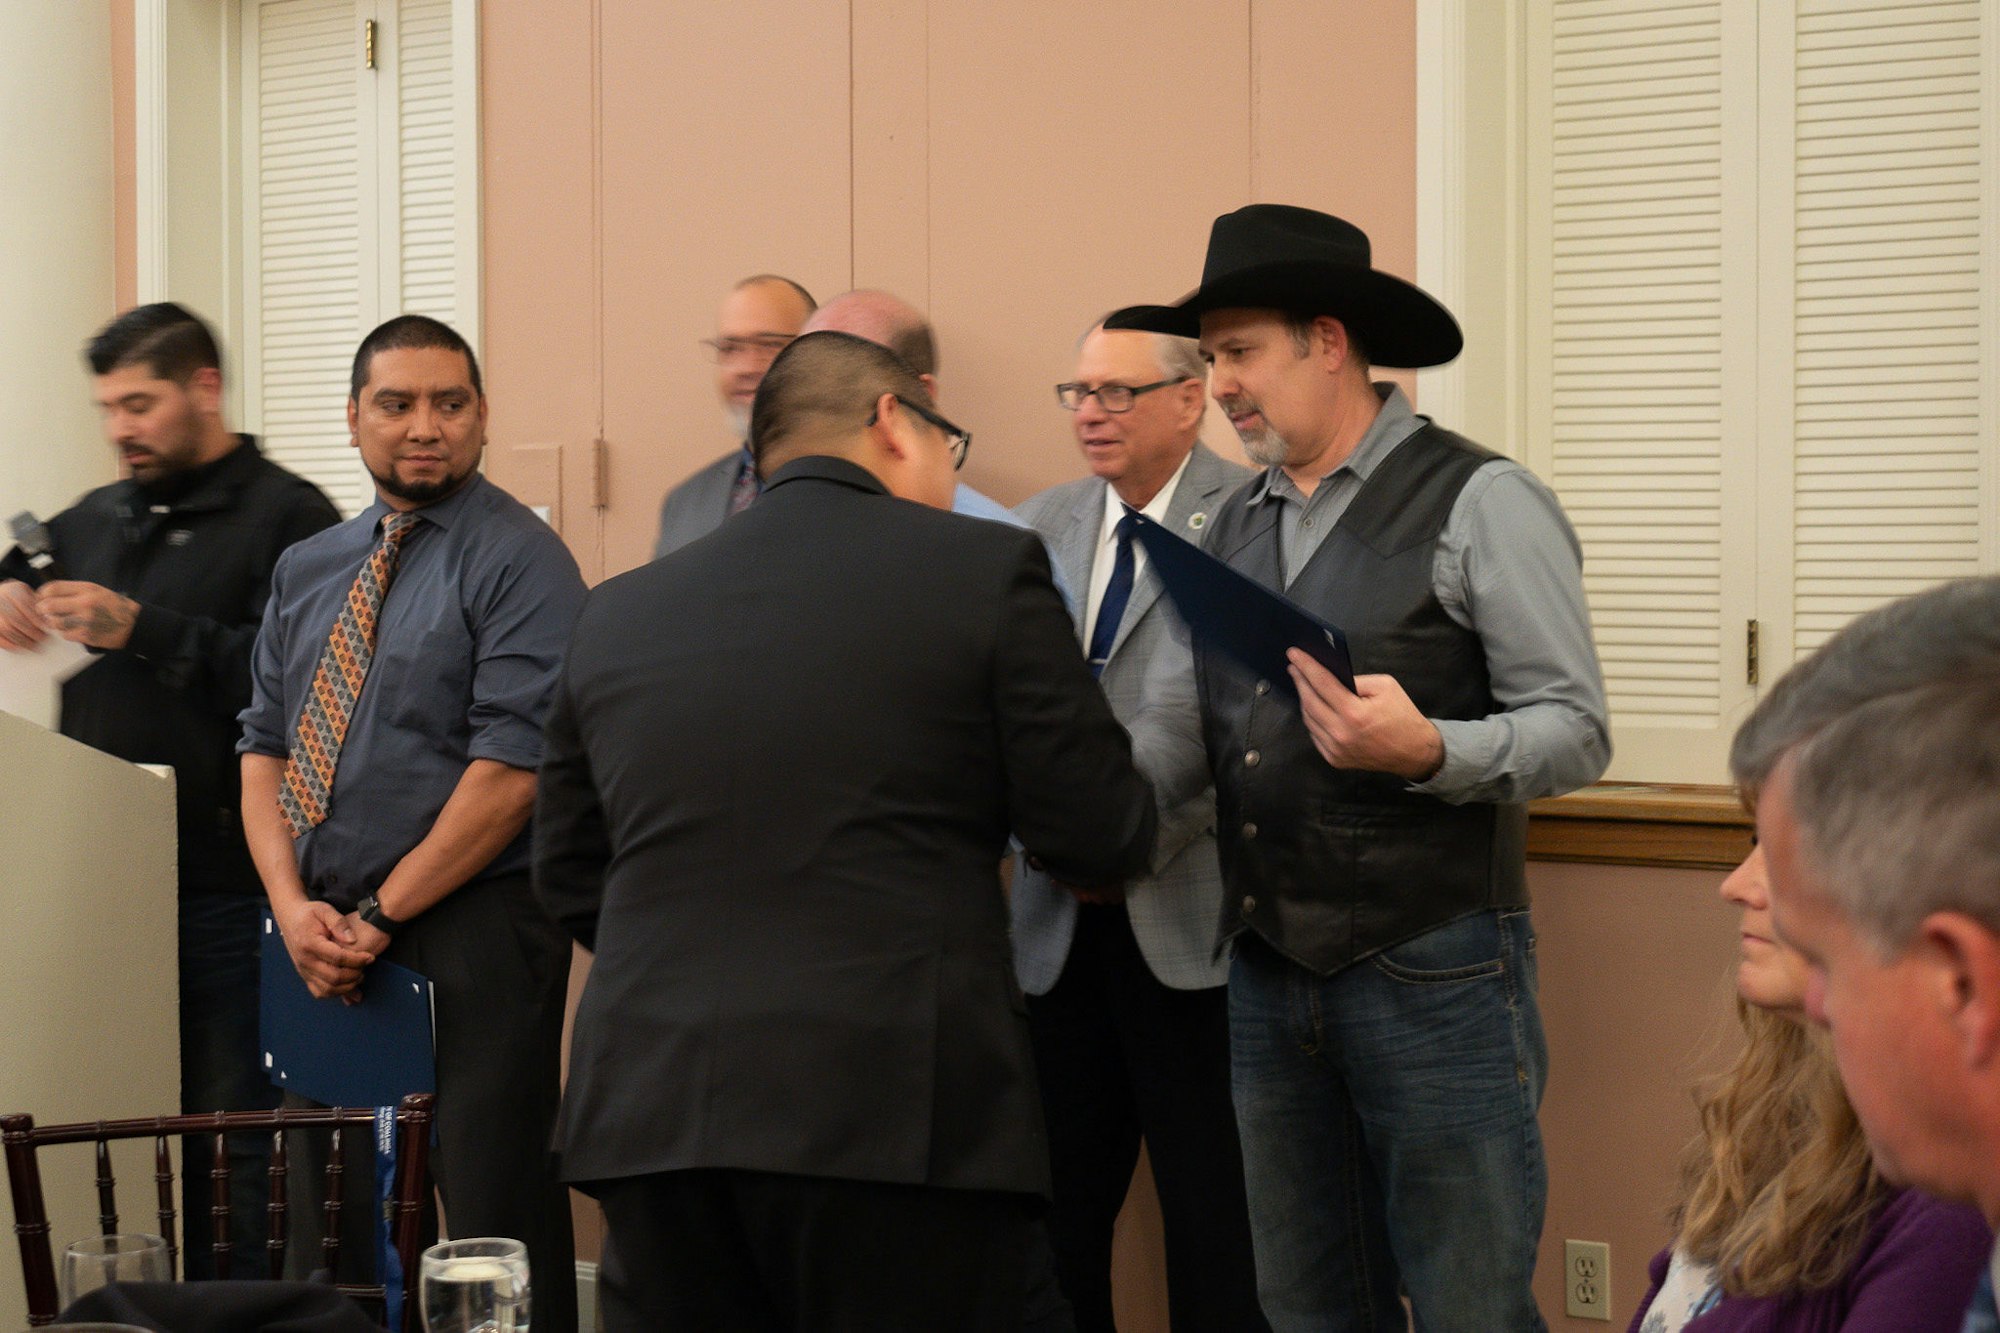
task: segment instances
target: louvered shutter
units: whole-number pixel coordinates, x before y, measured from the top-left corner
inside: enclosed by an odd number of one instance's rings
[[[1617,778],[1721,782],[1728,736],[1757,693],[1856,614],[1887,599],[1996,565],[1995,309],[1990,266],[1997,249],[1993,91],[2000,51],[1982,0],[1810,0],[1752,5],[1720,0],[1530,0],[1528,44],[1528,458],[1552,480],[1577,526],[1613,714]],[[1765,627],[1759,685],[1747,682],[1744,631],[1753,618]]]
[[[353,351],[365,331],[397,312],[425,313],[462,328],[469,302],[461,288],[460,108],[457,100],[455,0],[243,0],[249,120],[245,143],[246,245],[244,366],[247,416],[273,458],[315,481],[350,516],[373,501],[373,486],[350,443],[343,412]],[[375,69],[362,60],[362,24],[376,21]]]
[[[396,208],[400,245],[398,312],[425,314],[457,326],[459,318],[456,288],[456,244],[457,213],[454,171],[457,128],[453,92],[451,0],[403,0],[397,19],[398,44],[395,58],[398,121],[396,139],[398,146]]]
[[[1531,434],[1527,459],[1557,490],[1584,546],[1586,586],[1609,695],[1620,770],[1660,780],[1705,777],[1720,753],[1724,724],[1744,699],[1724,669],[1754,582],[1727,522],[1745,464],[1729,444],[1743,432],[1749,407],[1730,337],[1754,308],[1746,269],[1727,244],[1746,199],[1744,172],[1731,158],[1722,132],[1731,106],[1722,5],[1716,0],[1637,4],[1629,0],[1551,0],[1538,8],[1538,135],[1530,171],[1532,272],[1529,345]]]
[[[1887,599],[1981,569],[1981,516],[1992,514],[1995,497],[1981,485],[1982,453],[1992,454],[1995,425],[1981,396],[1996,350],[1986,338],[1982,304],[1993,231],[1983,138],[1995,71],[1982,66],[1982,0],[1934,0],[1896,4],[1801,0],[1796,15],[1794,646],[1803,656],[1853,616]]]
[[[354,0],[257,0],[246,12],[247,43],[254,52],[251,89],[255,115],[246,155],[246,190],[253,205],[246,234],[253,240],[245,286],[248,343],[243,355],[250,418],[271,457],[318,484],[345,514],[354,514],[372,500],[372,488],[350,443],[342,412],[351,355],[374,303],[364,297],[360,266],[363,227],[362,166],[373,150],[362,142],[356,48],[358,19]]]

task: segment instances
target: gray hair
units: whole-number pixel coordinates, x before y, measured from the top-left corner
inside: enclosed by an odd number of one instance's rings
[[[1190,379],[1206,381],[1208,371],[1207,363],[1202,358],[1197,340],[1146,330],[1120,330],[1113,332],[1146,332],[1151,341],[1155,359],[1162,377],[1175,381]],[[1092,322],[1077,339],[1078,349],[1094,333],[1105,327],[1105,321],[1118,311],[1112,311]]]
[[[1790,796],[1807,863],[1831,900],[1880,951],[1891,954],[1907,944],[1926,915],[1943,910],[1966,912],[2000,933],[2000,576],[1950,583],[1862,615],[1784,677],[1738,731],[1730,756],[1733,772],[1745,790],[1756,791],[1790,758]]]

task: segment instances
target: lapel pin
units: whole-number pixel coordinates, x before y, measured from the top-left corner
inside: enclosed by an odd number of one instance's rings
[[[1199,531],[1204,527],[1207,519],[1206,513],[1198,511],[1190,515],[1187,521],[1187,526],[1192,530]]]

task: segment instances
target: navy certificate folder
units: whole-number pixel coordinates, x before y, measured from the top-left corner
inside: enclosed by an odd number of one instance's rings
[[[261,1041],[266,1072],[274,1084],[324,1105],[352,1107],[394,1107],[405,1094],[435,1091],[431,982],[417,972],[380,960],[366,969],[360,1004],[348,1005],[337,999],[315,999],[307,990],[268,911],[264,914],[260,998]]]
[[[1296,647],[1314,658],[1353,692],[1355,683],[1345,634],[1289,599],[1254,580],[1145,517],[1136,513],[1135,539],[1141,542],[1162,584],[1197,639],[1283,691],[1295,694],[1287,667],[1286,651]]]

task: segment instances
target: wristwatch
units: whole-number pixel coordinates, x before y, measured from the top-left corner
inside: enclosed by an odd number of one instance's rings
[[[393,938],[405,923],[389,918],[383,911],[375,894],[370,894],[359,902],[356,907],[356,915],[363,922]]]

